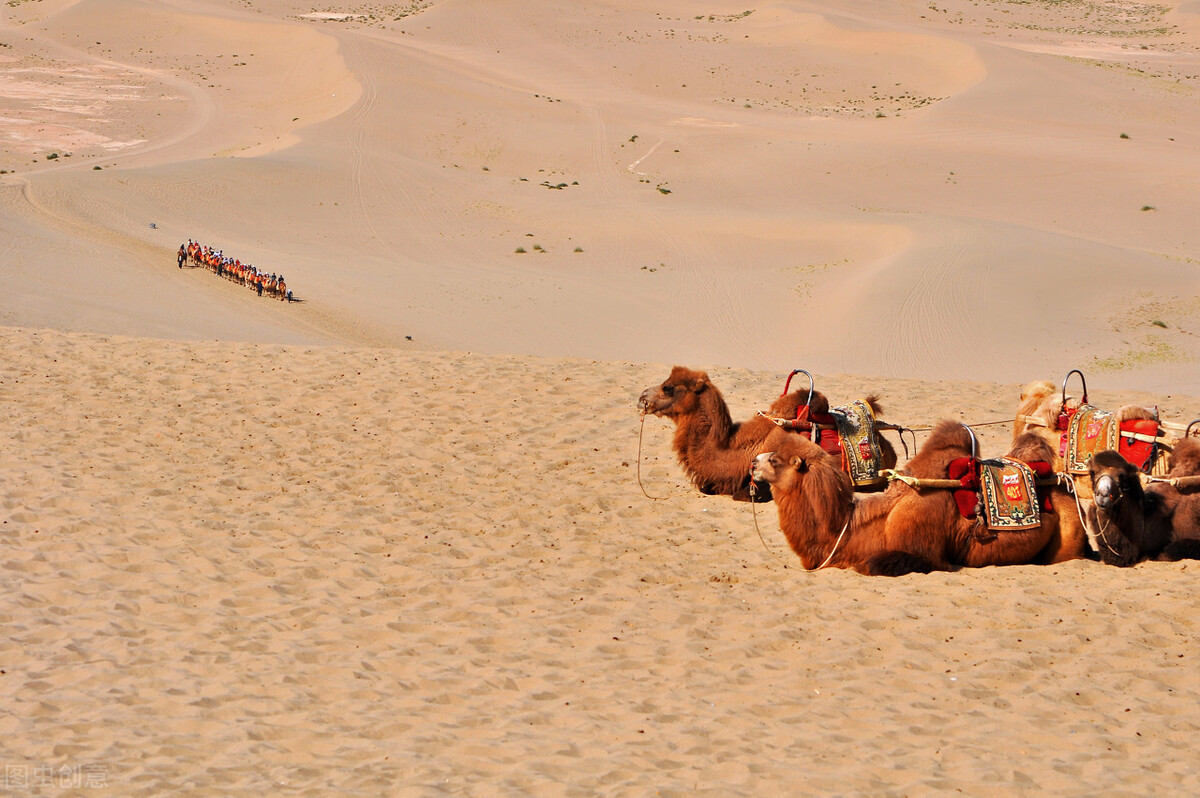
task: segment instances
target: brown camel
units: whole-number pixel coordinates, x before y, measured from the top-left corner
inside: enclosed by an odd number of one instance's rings
[[[1126,567],[1159,554],[1169,542],[1169,522],[1161,496],[1144,492],[1138,470],[1116,451],[1105,450],[1095,454],[1089,464],[1089,484],[1095,498],[1086,511],[1088,537],[1100,560],[1107,564]]]
[[[661,385],[646,389],[638,399],[641,412],[670,419],[676,425],[672,446],[688,478],[700,492],[709,495],[731,495],[735,500],[744,501],[751,499],[749,470],[754,456],[763,451],[767,441],[800,434],[781,429],[769,418],[757,415],[744,422],[733,422],[724,398],[705,372],[675,366]],[[798,390],[776,398],[767,412],[770,417],[793,419],[809,397],[808,390]],[[897,461],[895,450],[888,441],[880,436],[881,468],[893,468]],[[813,391],[809,408],[815,413],[828,413],[830,403],[822,393]],[[762,484],[755,487],[754,499],[768,502],[771,497],[769,486]],[[875,414],[880,413],[877,397],[871,396],[866,399]]]
[[[1059,389],[1047,381],[1037,381],[1029,384],[1023,389],[1013,427],[1013,441],[1026,432],[1035,433],[1049,444],[1054,452],[1054,470],[1061,473],[1067,470],[1062,446],[1064,431],[1060,424],[1060,416],[1065,410]],[[1114,413],[1117,423],[1135,420],[1155,420],[1157,415],[1152,411],[1136,405],[1123,405]],[[1086,479],[1079,479],[1077,485],[1081,499],[1091,500],[1091,488]]]
[[[1172,484],[1168,482],[1152,482],[1146,489],[1148,493],[1161,496],[1164,504],[1164,515],[1169,519],[1170,531],[1170,540],[1159,558],[1164,560],[1200,559],[1200,485],[1194,484],[1200,480],[1200,438],[1186,437],[1176,443],[1168,462],[1167,479],[1187,480],[1190,484]]]
[[[753,468],[753,477],[771,484],[783,533],[805,569],[832,567],[853,569],[866,574],[895,575],[978,566],[1035,563],[1057,540],[1059,518],[1056,507],[1044,508],[1037,529],[993,533],[961,515],[951,490],[932,488],[917,489],[897,480],[883,494],[853,495],[848,478],[820,447],[799,436],[784,438],[775,451],[758,455]],[[907,476],[945,480],[952,460],[974,456],[970,430],[957,422],[943,420],[905,468]],[[1053,451],[1035,435],[1021,437],[1009,455],[1027,462],[1048,462]]]
[[[1115,451],[1108,450],[1097,453],[1090,464],[1090,480],[1095,496],[1094,506],[1087,512],[1089,536],[1103,563],[1125,567],[1147,559],[1171,560],[1200,559],[1200,492],[1192,477],[1200,477],[1200,439],[1186,438],[1177,444],[1169,460],[1169,470],[1165,481],[1153,481],[1144,490],[1139,472]]]
[[[1036,381],[1023,388],[1013,428],[1013,440],[1026,433],[1033,433],[1046,441],[1053,451],[1053,467],[1056,472],[1064,473],[1068,470],[1065,462],[1063,445],[1065,433],[1060,426],[1060,416],[1064,411],[1063,399],[1059,388],[1047,381]],[[1077,550],[1086,551],[1088,545],[1083,520],[1090,508],[1093,498],[1091,481],[1081,474],[1073,474],[1074,496],[1069,496],[1060,488],[1052,493],[1053,500],[1060,509],[1061,539],[1065,548],[1055,561],[1075,558]],[[1134,405],[1124,405],[1116,411],[1117,423],[1138,419],[1154,419],[1153,411]],[[1070,513],[1065,506],[1069,503],[1075,504],[1076,510]]]

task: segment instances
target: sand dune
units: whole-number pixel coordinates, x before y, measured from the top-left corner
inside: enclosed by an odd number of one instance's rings
[[[0,7],[0,541],[3,786],[14,794],[677,794],[1015,792],[1187,793],[1197,788],[1194,564],[1147,563],[1125,570],[1084,562],[887,579],[798,569],[772,511],[694,494],[669,454],[670,427],[635,415],[635,397],[677,362],[708,370],[740,419],[766,406],[791,368],[807,367],[835,400],[881,390],[888,418],[919,426],[947,416],[976,424],[987,454],[1003,451],[1021,384],[1083,368],[1096,405],[1157,404],[1170,422],[1200,417],[1196,218],[1200,217],[1200,7],[1195,3],[920,2],[582,3],[444,0],[328,6],[254,0],[39,0]],[[265,301],[203,270],[175,268],[175,250],[190,237],[285,277],[302,303]]]
[[[3,155],[36,219],[89,241],[104,271],[128,272],[108,323],[98,323],[78,298],[65,295],[53,315],[17,301],[5,308],[15,323],[162,336],[156,315],[187,317],[198,303],[214,321],[203,334],[231,340],[356,342],[515,353],[663,361],[677,359],[781,370],[803,362],[824,371],[1021,381],[1033,370],[1101,369],[1122,388],[1191,389],[1197,318],[1193,278],[1198,65],[1191,11],[1124,1],[1090,15],[1081,7],[950,4],[713,6],[703,14],[681,3],[646,8],[618,1],[575,8],[452,1],[383,7],[130,4],[145,26],[107,24],[107,6],[86,0],[63,7],[21,4],[7,12],[9,70],[25,70],[52,51],[55,61],[38,72],[42,86],[83,67],[121,69],[138,91],[105,125],[77,118],[76,129],[139,144],[113,152],[82,143],[52,164],[11,142]],[[228,321],[227,300],[165,269],[172,249],[191,236],[284,274],[310,303],[262,326]],[[162,278],[175,286],[146,304],[134,286]]]

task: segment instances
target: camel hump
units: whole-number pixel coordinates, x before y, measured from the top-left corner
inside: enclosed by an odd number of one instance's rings
[[[1168,461],[1169,475],[1174,478],[1179,477],[1200,475],[1200,438],[1186,438],[1176,443]]]
[[[810,414],[817,415],[828,414],[830,406],[827,397],[819,391],[813,391],[810,401],[808,389],[804,388],[780,396],[772,402],[770,409],[771,414],[778,417],[795,418],[800,408],[808,402]]]
[[[1046,380],[1029,384],[1022,392],[1020,403],[1014,425],[1015,433],[1025,428],[1028,422],[1022,419],[1023,415],[1037,425],[1052,429],[1056,427],[1061,409],[1061,400],[1056,388]]]
[[[1116,418],[1118,422],[1134,420],[1157,420],[1158,416],[1156,410],[1151,410],[1141,406],[1129,404],[1120,407],[1116,412]]]
[[[968,427],[959,421],[948,419],[943,419],[937,423],[923,448],[940,449],[965,449],[968,453],[974,449],[974,438]]]
[[[1027,463],[1043,462],[1053,463],[1057,453],[1048,441],[1034,432],[1025,432],[1018,436],[1014,441],[1007,456]]]
[[[1046,398],[1055,394],[1059,390],[1050,381],[1042,380],[1038,380],[1030,383],[1023,388],[1019,398],[1022,405],[1035,400],[1039,403]]]
[[[936,425],[931,434],[905,466],[904,471],[912,476],[920,478],[945,478],[951,461],[963,457],[967,457],[979,454],[974,451],[972,433],[966,426],[956,420],[943,420]]]

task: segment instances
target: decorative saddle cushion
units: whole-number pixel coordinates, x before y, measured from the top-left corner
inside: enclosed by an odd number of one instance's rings
[[[842,465],[855,487],[877,484],[883,480],[880,474],[882,453],[874,423],[874,416],[869,404],[862,400],[856,400],[848,405],[832,409],[841,445]]]
[[[955,498],[959,511],[965,518],[972,519],[982,513],[988,528],[996,532],[1031,529],[1040,526],[1043,504],[1049,507],[1049,496],[1039,495],[1037,480],[1053,473],[1052,465],[1043,462],[1027,463],[1011,458],[1004,457],[993,460],[980,460],[973,458],[960,458],[950,462],[948,478],[961,481],[962,488],[955,490]]]
[[[789,428],[795,429],[819,445],[832,456],[838,458],[843,471],[847,473],[855,487],[860,487],[880,484],[886,479],[880,475],[882,453],[874,423],[874,416],[869,404],[862,400],[856,400],[848,405],[834,408],[828,413],[813,413],[807,405],[799,408],[796,421],[788,424]],[[835,429],[819,429],[814,424],[829,426]]]
[[[1159,434],[1159,424],[1157,419],[1137,419],[1116,423],[1114,414],[1088,405],[1082,405],[1076,409],[1067,411],[1068,420],[1060,444],[1060,454],[1064,459],[1065,468],[1070,474],[1080,475],[1088,473],[1090,460],[1097,452],[1110,449],[1118,451],[1125,459],[1137,468],[1148,473],[1153,464],[1156,454],[1156,444],[1152,441],[1145,441],[1120,434],[1126,432],[1136,433],[1153,438]]]

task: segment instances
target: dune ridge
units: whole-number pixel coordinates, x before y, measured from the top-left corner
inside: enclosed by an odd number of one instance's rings
[[[1198,62],[1193,12],[1180,7],[1121,1],[1095,13],[1044,4],[951,3],[715,5],[704,14],[677,2],[650,9],[619,0],[570,9],[553,4],[441,2],[319,11],[300,5],[129,3],[131,26],[106,22],[104,3],[66,4],[17,4],[4,13],[5,64],[43,92],[69,85],[76,71],[102,62],[139,81],[136,102],[112,99],[108,122],[72,118],[77,133],[57,144],[0,142],[3,187],[20,186],[33,220],[18,256],[40,260],[40,238],[67,219],[119,290],[96,315],[90,301],[63,291],[55,308],[14,300],[3,309],[15,324],[126,334],[165,335],[160,317],[203,317],[173,336],[273,342],[338,342],[640,361],[685,360],[781,371],[803,358],[820,371],[1019,382],[1030,369],[1098,368],[1123,389],[1194,390],[1197,324],[1196,283],[1194,227]],[[167,268],[175,246],[193,237],[282,271],[309,303],[273,318],[232,319],[241,309]],[[75,260],[38,265],[68,281],[86,268]],[[877,232],[899,229],[910,243],[864,246]],[[87,145],[86,133],[132,144],[115,151]],[[15,295],[24,283],[9,265],[0,280]],[[136,289],[157,283],[152,303]]]
[[[920,428],[946,417],[974,424],[987,456],[1005,451],[1021,385],[1083,369],[1095,405],[1155,405],[1176,424],[1200,416],[1196,218],[1200,217],[1200,18],[1197,3],[936,0],[729,3],[425,0],[318,7],[295,0],[37,0],[0,6],[0,694],[0,790],[14,794],[747,795],[784,790],[835,793],[1195,793],[1199,712],[1193,563],[1145,563],[1123,570],[1087,561],[874,579],[839,571],[803,572],[780,534],[773,510],[696,494],[672,459],[668,423],[637,417],[636,397],[677,363],[707,370],[740,420],[767,406],[793,368],[806,368],[835,403],[880,392],[887,419]],[[191,238],[286,277],[299,303],[264,302],[200,269],[176,269],[175,251]]]

